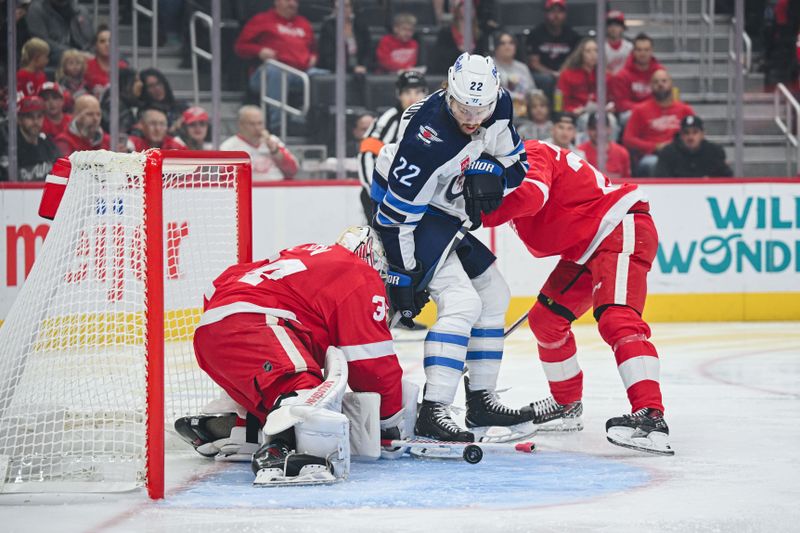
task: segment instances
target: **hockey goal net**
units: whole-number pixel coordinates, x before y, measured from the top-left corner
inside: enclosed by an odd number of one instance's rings
[[[194,414],[220,392],[198,367],[192,349],[192,334],[201,313],[203,295],[211,281],[232,263],[251,260],[250,161],[243,152],[151,151],[141,154],[117,154],[109,152],[82,152],[71,155],[72,171],[57,214],[35,263],[0,332],[0,492],[125,491],[145,484],[152,498],[164,496],[164,437],[177,417]]]

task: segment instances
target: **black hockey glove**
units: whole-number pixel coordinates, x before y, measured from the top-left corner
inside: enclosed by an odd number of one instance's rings
[[[411,271],[396,267],[389,266],[386,280],[387,294],[392,309],[401,313],[401,323],[413,328],[413,318],[419,314],[429,299],[429,295],[427,291],[419,286],[424,276],[424,272],[419,264]]]
[[[472,230],[477,229],[481,223],[481,213],[491,213],[499,207],[503,198],[505,175],[505,169],[500,163],[490,156],[485,155],[471,163],[464,172],[465,179],[463,188],[466,212],[472,224]]]

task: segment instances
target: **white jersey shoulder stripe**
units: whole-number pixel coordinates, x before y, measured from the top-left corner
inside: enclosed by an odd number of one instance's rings
[[[233,303],[210,309],[204,312],[198,324],[198,327],[214,323],[226,318],[231,315],[239,313],[247,313],[262,314],[294,321],[298,322],[296,316],[293,312],[286,310],[259,306],[251,303],[242,301]]]

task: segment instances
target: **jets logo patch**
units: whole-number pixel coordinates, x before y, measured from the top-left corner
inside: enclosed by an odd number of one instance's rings
[[[420,126],[417,136],[418,139],[428,146],[435,142],[440,143],[444,141],[438,136],[438,132],[431,127],[426,125],[427,126]]]

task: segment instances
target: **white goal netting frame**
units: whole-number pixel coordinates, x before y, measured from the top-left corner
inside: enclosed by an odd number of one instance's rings
[[[0,330],[0,492],[102,492],[124,490],[146,485],[152,498],[163,497],[165,420],[169,431],[176,417],[195,414],[220,391],[196,364],[191,342],[193,331],[201,313],[203,293],[212,280],[231,264],[251,260],[251,218],[250,161],[244,152],[150,151],[140,154],[119,154],[103,151],[74,153],[70,158],[73,168],[61,203],[36,262]]]

